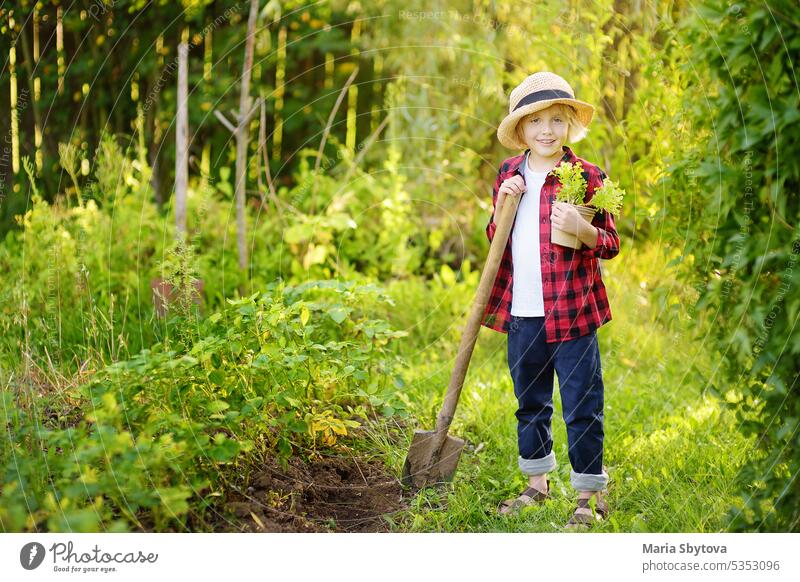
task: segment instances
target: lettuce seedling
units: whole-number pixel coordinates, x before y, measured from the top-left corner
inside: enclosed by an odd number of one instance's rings
[[[565,162],[554,169],[553,172],[558,178],[561,184],[561,188],[556,195],[556,201],[577,205],[582,205],[584,200],[587,186],[586,181],[582,175],[583,168],[580,162]]]
[[[561,187],[556,195],[556,201],[563,202],[583,207],[587,188],[587,183],[582,174],[583,168],[581,162],[564,162],[552,171],[558,177]],[[605,211],[611,214],[617,214],[621,208],[622,202],[625,192],[614,182],[606,177],[601,188],[597,188],[591,200],[586,206],[592,207],[599,211]]]
[[[588,204],[600,211],[605,211],[610,214],[617,214],[621,208],[625,191],[618,187],[618,185],[606,177],[603,182],[603,186],[595,191],[594,195]]]

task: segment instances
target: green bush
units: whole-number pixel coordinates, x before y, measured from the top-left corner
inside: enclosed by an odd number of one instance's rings
[[[800,470],[800,401],[798,375],[800,368],[800,298],[796,292],[800,277],[800,203],[795,193],[800,186],[800,167],[794,162],[799,146],[792,136],[800,105],[791,64],[800,59],[800,31],[789,23],[800,21],[800,9],[795,2],[774,2],[774,12],[756,4],[733,4],[712,0],[699,8],[702,19],[690,20],[685,43],[694,50],[690,63],[704,63],[709,67],[684,95],[685,109],[672,123],[685,138],[680,154],[666,172],[665,192],[675,193],[663,223],[685,250],[678,260],[683,274],[697,289],[699,297],[696,308],[713,321],[710,337],[703,338],[722,358],[731,389],[711,384],[736,411],[745,434],[757,435],[762,456],[746,464],[741,473],[741,505],[730,510],[731,528],[740,530],[795,531],[800,527],[800,489],[797,481]],[[699,71],[686,65],[686,73],[694,76]]]
[[[405,416],[408,399],[400,389],[405,385],[397,370],[400,359],[389,350],[389,341],[406,333],[391,330],[385,321],[368,317],[376,303],[391,303],[391,299],[375,286],[314,280],[299,286],[272,284],[266,292],[229,302],[225,309],[199,321],[192,316],[170,318],[166,338],[128,360],[117,362],[98,372],[91,381],[67,393],[73,412],[54,419],[43,403],[26,404],[24,389],[10,385],[3,387],[2,402],[10,437],[0,444],[0,464],[4,477],[0,500],[0,526],[6,531],[89,531],[152,528],[159,531],[185,518],[191,504],[200,513],[221,494],[224,483],[222,464],[257,463],[266,454],[276,454],[283,461],[293,454],[307,454],[330,448],[371,416]]]
[[[340,166],[334,169],[340,174],[351,168],[352,176],[344,186],[340,182],[341,178],[331,170],[315,174],[311,162],[317,151],[307,150],[300,152],[301,160],[295,178],[295,187],[282,190],[279,195],[293,204],[299,212],[287,215],[289,223],[283,231],[282,246],[290,257],[289,274],[298,280],[338,276],[348,277],[356,272],[381,280],[418,274],[429,234],[414,219],[410,196],[404,187],[405,179],[399,169],[399,152],[391,147],[381,172],[369,174],[352,166],[352,156],[339,145]],[[336,159],[326,159],[321,169],[329,168]],[[275,230],[274,222],[263,226]]]

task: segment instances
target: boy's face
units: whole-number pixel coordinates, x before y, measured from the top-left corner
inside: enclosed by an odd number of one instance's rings
[[[568,134],[568,124],[566,118],[557,106],[551,106],[546,109],[530,114],[519,121],[517,129],[519,135],[530,149],[538,156],[547,159],[560,155]]]

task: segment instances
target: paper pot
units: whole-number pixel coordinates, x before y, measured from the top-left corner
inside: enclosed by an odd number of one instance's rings
[[[583,243],[575,236],[558,229],[551,224],[551,242],[562,246],[574,249],[580,249]],[[590,223],[596,212],[596,209],[584,206],[572,205],[581,215],[585,219]]]

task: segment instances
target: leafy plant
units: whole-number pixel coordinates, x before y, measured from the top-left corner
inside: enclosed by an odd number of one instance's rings
[[[164,301],[168,300],[173,303],[177,313],[184,317],[190,314],[194,303],[198,301],[198,292],[196,286],[198,280],[195,253],[194,248],[187,240],[185,233],[179,232],[173,245],[169,250],[161,265],[161,274],[165,281],[171,285],[173,294],[168,298],[160,298]]]
[[[603,182],[603,186],[596,190],[589,204],[591,206],[600,211],[605,211],[610,214],[617,214],[621,208],[622,204],[622,200],[625,195],[625,191],[618,187],[616,183],[606,177]]]
[[[127,181],[132,179],[133,167],[131,161],[118,143],[116,137],[106,131],[102,131],[100,141],[95,153],[95,173],[96,180],[92,189],[96,199],[100,202],[112,202],[127,191]]]
[[[582,174],[583,168],[581,162],[565,162],[554,169],[553,172],[559,179],[561,186],[556,195],[556,201],[577,205],[582,205],[586,193],[587,183]]]
[[[65,143],[59,143],[58,148],[60,164],[63,170],[65,170],[70,177],[76,192],[77,201],[79,206],[83,205],[81,188],[79,183],[80,161],[80,153],[78,147],[70,142]],[[69,198],[68,192],[67,197]]]
[[[587,183],[582,173],[584,168],[580,162],[565,162],[554,169],[553,172],[559,179],[561,186],[556,195],[556,200],[574,205],[592,207],[600,211],[605,211],[611,214],[617,214],[620,210],[625,192],[614,182],[608,178],[604,178],[602,187],[596,189],[589,203],[584,204],[587,187]]]
[[[8,411],[8,439],[0,440],[0,471],[5,476],[0,494],[0,530],[84,531],[146,529],[161,531],[186,518],[191,507],[195,518],[225,489],[223,465],[257,464],[267,451],[284,461],[296,452],[337,447],[371,416],[406,416],[405,384],[396,369],[401,361],[388,347],[388,342],[407,333],[392,330],[387,322],[370,316],[378,303],[394,303],[379,287],[334,281],[311,281],[297,287],[272,283],[265,292],[229,302],[223,310],[184,328],[179,337],[171,335],[130,358],[100,369],[89,381],[68,391],[72,410],[69,423],[40,411],[44,404],[24,406],[19,393],[0,384],[0,407]]]
[[[310,434],[315,441],[318,434],[321,435],[321,442],[325,445],[332,446],[336,443],[337,435],[342,436],[347,436],[347,427],[356,428],[360,426],[360,423],[354,420],[336,418],[331,410],[325,410],[321,413],[310,412],[306,414],[305,421],[309,428]]]

